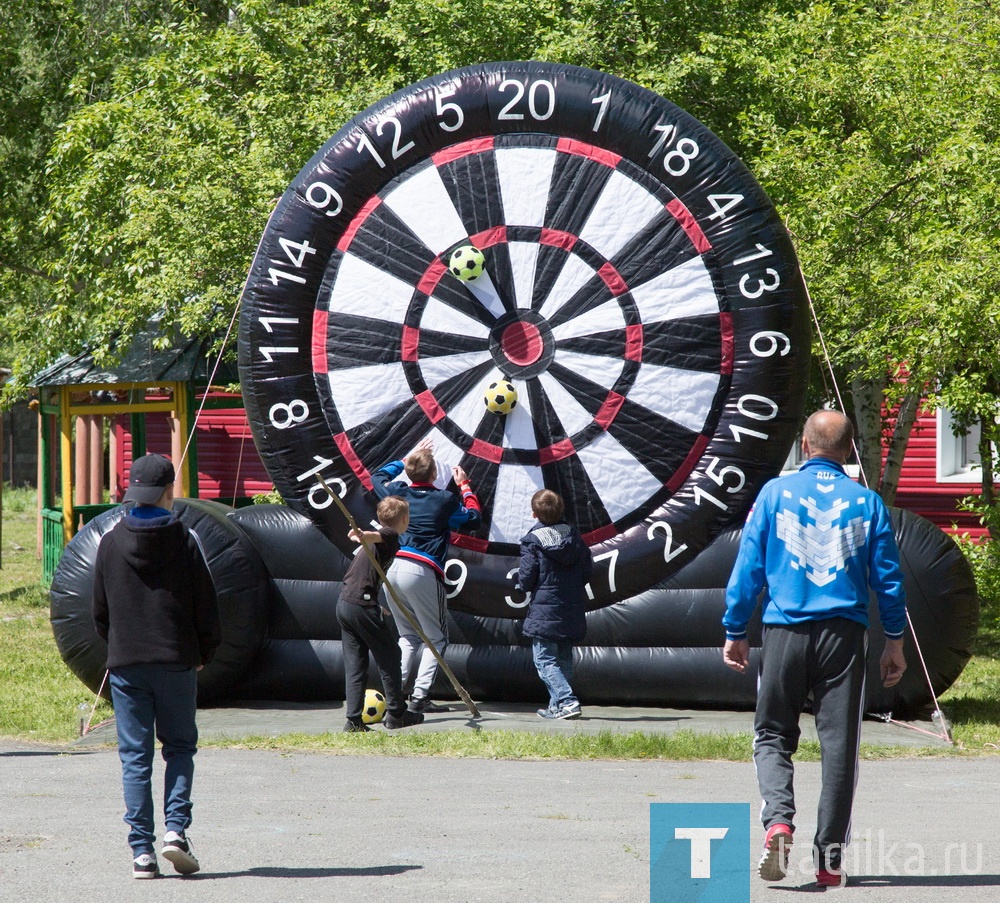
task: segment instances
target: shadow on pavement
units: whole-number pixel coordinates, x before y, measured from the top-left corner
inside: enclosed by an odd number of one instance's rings
[[[423,869],[421,865],[393,865],[356,868],[342,867],[297,868],[293,867],[259,867],[237,872],[201,873],[185,877],[185,881],[197,881],[246,877],[279,878],[325,878],[348,877],[387,877],[399,875],[411,871]],[[171,877],[183,877],[179,875]]]

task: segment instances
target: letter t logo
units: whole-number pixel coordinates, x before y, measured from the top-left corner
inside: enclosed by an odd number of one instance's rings
[[[691,879],[704,878],[711,878],[711,841],[723,839],[728,834],[728,828],[675,828],[674,835],[676,840],[691,840],[690,861],[690,875]]]

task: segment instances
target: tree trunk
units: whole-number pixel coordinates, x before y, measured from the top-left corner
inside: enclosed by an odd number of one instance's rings
[[[914,386],[899,406],[878,490],[884,502],[888,505],[894,504],[903,462],[909,439],[919,408],[922,392],[920,388]]]
[[[858,452],[861,469],[861,481],[865,486],[876,487],[880,484],[882,462],[881,447],[883,385],[881,381],[854,379],[850,385],[854,402]]]

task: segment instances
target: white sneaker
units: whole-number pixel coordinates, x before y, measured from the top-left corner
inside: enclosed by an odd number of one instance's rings
[[[170,830],[164,835],[164,845],[161,852],[164,858],[171,862],[177,872],[183,875],[192,874],[200,870],[200,866],[191,848],[190,842],[183,833]]]

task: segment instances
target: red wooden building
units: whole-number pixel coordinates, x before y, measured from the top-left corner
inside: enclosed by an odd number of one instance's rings
[[[210,392],[200,413],[192,412],[195,440],[189,446],[188,455],[197,474],[197,497],[216,500],[231,505],[240,505],[254,495],[272,491],[273,485],[257,452],[243,408],[241,398],[221,392]],[[120,501],[128,484],[133,435],[129,415],[119,415],[113,425],[115,439],[113,446],[116,459],[111,470],[116,485],[110,490],[112,501]],[[167,414],[151,414],[145,418],[145,451],[171,456],[171,425]]]
[[[975,515],[958,509],[958,502],[965,497],[979,494],[981,480],[978,449],[979,427],[964,435],[956,436],[953,431],[950,413],[945,409],[930,411],[921,409],[913,426],[900,476],[895,505],[921,515],[948,532],[981,538],[987,532]]]

